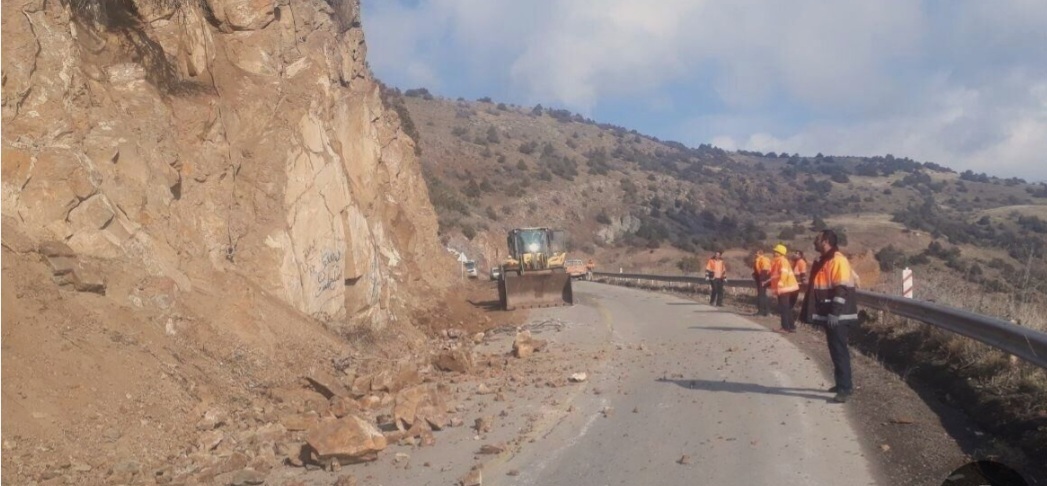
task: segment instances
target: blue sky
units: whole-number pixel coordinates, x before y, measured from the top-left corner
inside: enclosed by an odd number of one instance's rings
[[[426,87],[436,95],[474,99],[485,96],[508,103],[566,108],[595,119],[694,146],[708,142],[725,148],[810,154],[859,155],[892,154],[1000,176],[1047,181],[1047,3],[1043,0],[664,0],[645,2],[630,0],[362,0],[369,63],[382,81],[403,88]]]

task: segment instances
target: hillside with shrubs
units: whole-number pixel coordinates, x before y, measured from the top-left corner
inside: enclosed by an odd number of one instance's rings
[[[406,119],[407,132],[415,137],[445,244],[453,243],[495,261],[509,228],[536,225],[568,228],[574,253],[606,259],[652,252],[660,257],[647,266],[694,271],[692,263],[714,249],[739,255],[780,242],[809,250],[812,230],[836,228],[846,241],[848,251],[873,253],[885,277],[905,267],[960,277],[994,293],[1030,295],[1047,293],[1047,184],[950,169],[945,165],[889,155],[867,157],[726,151],[704,143],[695,147],[646,135],[624,127],[600,123],[562,109],[510,105],[485,98],[475,101],[442,99],[421,88],[404,91],[385,89],[385,99]]]

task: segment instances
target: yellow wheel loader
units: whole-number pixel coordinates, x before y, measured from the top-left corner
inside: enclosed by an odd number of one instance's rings
[[[545,228],[518,228],[510,231],[507,237],[508,257],[501,267],[501,274],[498,284],[500,301],[504,309],[562,306],[573,304],[573,294],[570,275],[565,270],[566,252],[566,235],[564,231]]]

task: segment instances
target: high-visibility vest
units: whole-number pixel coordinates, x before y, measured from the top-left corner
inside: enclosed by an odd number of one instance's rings
[[[770,260],[765,256],[760,255],[756,257],[753,267],[754,273],[758,276],[762,277],[764,274],[764,272],[769,272],[771,267]]]
[[[793,267],[794,274],[797,276],[798,280],[802,280],[806,277],[807,271],[807,262],[802,258],[798,258],[795,263]]]
[[[847,258],[837,250],[825,264],[821,266],[816,274],[812,275],[810,285],[812,302],[814,312],[810,312],[814,322],[825,322],[830,314],[838,316],[841,322],[854,322],[858,320],[857,304],[855,289],[855,275]]]
[[[771,266],[770,275],[770,285],[773,295],[779,295],[799,291],[799,286],[792,268],[785,256],[777,254]]]
[[[725,277],[726,269],[725,262],[721,259],[710,258],[707,262],[706,269],[707,272],[712,274],[712,278],[717,279],[721,279]]]

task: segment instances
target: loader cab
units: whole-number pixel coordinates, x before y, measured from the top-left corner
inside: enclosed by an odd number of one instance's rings
[[[507,238],[507,245],[513,257],[519,259],[520,256],[527,253],[542,253],[547,251],[549,245],[544,231],[533,229],[522,229],[511,231]]]
[[[564,253],[566,249],[566,232],[559,230],[553,230],[545,228],[523,228],[512,230],[507,237],[507,245],[511,257],[521,262],[524,270],[543,270],[549,268],[551,256]]]

